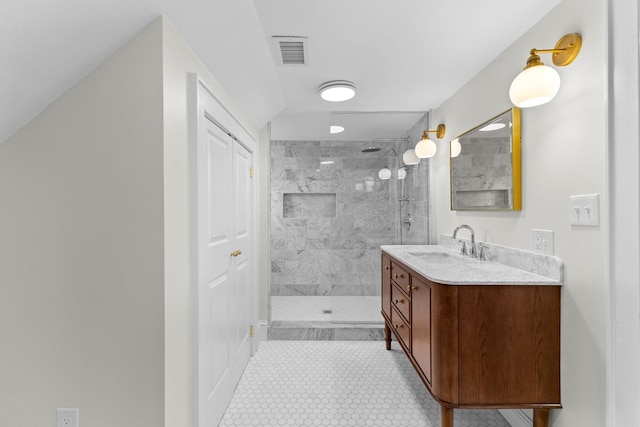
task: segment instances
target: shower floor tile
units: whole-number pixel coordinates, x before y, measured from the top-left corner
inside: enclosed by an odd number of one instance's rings
[[[260,344],[259,350],[249,362],[228,408],[219,426],[224,427],[267,426],[369,426],[436,427],[440,425],[439,406],[431,397],[397,343],[393,342],[391,351],[385,351],[385,342],[309,341],[266,341]],[[454,410],[454,423],[456,427],[511,427],[496,410]]]
[[[380,307],[380,296],[272,296],[271,301],[271,321],[332,322],[377,322],[381,322]]]

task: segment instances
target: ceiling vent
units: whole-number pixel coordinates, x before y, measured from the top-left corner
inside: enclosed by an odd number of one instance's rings
[[[307,37],[281,36],[273,36],[273,40],[276,48],[277,55],[281,65],[293,66],[302,65],[308,65],[308,60]]]

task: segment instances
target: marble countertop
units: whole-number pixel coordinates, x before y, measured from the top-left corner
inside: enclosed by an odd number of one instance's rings
[[[385,245],[381,247],[382,251],[395,258],[433,282],[452,285],[562,285],[562,281],[557,280],[517,268],[493,261],[482,261],[463,256],[450,247],[438,245]]]

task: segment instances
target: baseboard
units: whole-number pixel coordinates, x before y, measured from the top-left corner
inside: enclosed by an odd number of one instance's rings
[[[502,409],[498,411],[512,427],[531,427],[533,421],[531,417],[524,410],[520,409]]]

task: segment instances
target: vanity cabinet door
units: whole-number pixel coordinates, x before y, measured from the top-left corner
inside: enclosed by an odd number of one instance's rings
[[[560,401],[560,288],[556,286],[461,286],[459,292],[459,337],[460,341],[459,362],[459,401],[470,404],[499,405],[505,406],[532,403],[555,403]]]
[[[381,308],[383,313],[390,319],[391,317],[391,262],[390,257],[383,253],[382,255],[381,272],[382,282],[381,297]]]
[[[429,384],[431,384],[431,373],[432,363],[431,350],[432,346],[431,337],[431,305],[432,301],[431,294],[431,286],[428,281],[417,275],[412,275],[411,303],[412,345],[412,354],[415,360],[418,364]]]

